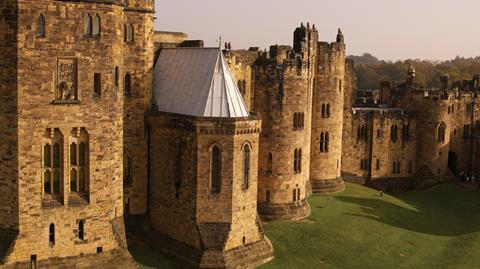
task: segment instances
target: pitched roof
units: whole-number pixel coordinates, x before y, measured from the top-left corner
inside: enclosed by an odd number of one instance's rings
[[[240,117],[249,117],[242,96],[226,62],[222,52],[219,48],[173,48],[171,49],[163,49],[160,54],[154,69],[154,82],[153,87],[154,101],[158,111],[194,116],[205,117],[227,117],[231,118]]]

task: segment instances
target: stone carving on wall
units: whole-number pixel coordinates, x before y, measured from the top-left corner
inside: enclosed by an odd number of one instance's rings
[[[78,95],[77,94],[77,63],[76,59],[70,58],[64,59],[58,59],[57,64],[56,94],[55,99],[58,101],[64,101],[77,100]]]

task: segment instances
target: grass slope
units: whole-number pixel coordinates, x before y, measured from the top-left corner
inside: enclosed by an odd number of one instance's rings
[[[313,212],[308,222],[274,222],[264,225],[266,233],[274,245],[275,253],[275,260],[261,267],[261,269],[280,268],[340,268],[344,269],[365,268],[448,268],[469,269],[480,268],[480,194],[453,184],[445,184],[424,190],[418,190],[380,197],[377,191],[358,185],[348,184],[346,192],[330,195],[312,196],[309,200]]]

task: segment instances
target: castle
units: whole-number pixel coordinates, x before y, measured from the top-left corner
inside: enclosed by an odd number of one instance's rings
[[[319,42],[315,25],[302,25],[294,30],[293,46],[273,45],[268,52],[253,48],[242,50],[203,48],[203,41],[188,41],[185,34],[154,32],[154,0],[5,0],[0,3],[0,90],[2,123],[0,193],[0,268],[45,268],[78,267],[137,268],[126,248],[124,216],[146,214],[151,226],[161,239],[164,252],[186,266],[205,268],[243,268],[265,263],[273,258],[273,247],[263,232],[262,221],[304,219],[311,213],[307,198],[313,193],[337,192],[345,188],[344,180],[390,189],[419,187],[450,179],[459,171],[479,172],[478,145],[478,79],[450,84],[444,76],[442,89],[425,89],[415,81],[415,69],[411,68],[404,83],[382,82],[379,91],[356,91],[352,62],[346,58],[343,32],[339,29],[335,43]]]

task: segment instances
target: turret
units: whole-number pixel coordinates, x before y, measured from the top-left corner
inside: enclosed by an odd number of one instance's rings
[[[339,43],[344,43],[344,37],[341,29],[339,27],[338,32],[336,39],[336,42]]]
[[[339,191],[344,189],[344,183],[341,177],[342,135],[343,124],[345,77],[345,47],[341,30],[339,30],[336,42],[330,43],[322,42],[318,43],[318,48],[316,58],[315,80],[313,90],[313,103],[311,141],[311,163],[310,178],[313,192],[332,192]]]

